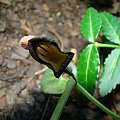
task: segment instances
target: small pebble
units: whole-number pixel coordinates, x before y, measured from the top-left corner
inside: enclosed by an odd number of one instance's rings
[[[64,24],[61,22],[59,22],[58,25],[61,26]]]
[[[7,67],[10,69],[12,69],[16,67],[16,62],[11,59],[8,59],[7,62]]]
[[[62,16],[61,15],[61,12],[57,12],[56,15],[58,17]]]
[[[12,47],[12,51],[11,58],[14,59],[22,60],[27,58],[29,56],[29,52],[21,47],[22,46],[17,46],[13,48]]]
[[[52,16],[51,18],[50,16],[48,19],[49,22],[52,22],[53,20]]]
[[[0,21],[0,32],[4,32],[6,27],[6,23],[4,21]]]
[[[6,95],[6,92],[8,88],[6,86],[4,89],[4,87],[0,89],[0,99],[1,97]]]
[[[15,104],[17,96],[12,90],[8,90],[6,94],[6,98],[7,104],[11,105]]]
[[[26,97],[28,93],[27,89],[26,89],[22,90],[22,92],[20,93],[20,97],[25,98]]]
[[[3,59],[2,55],[0,55],[0,66],[2,64],[4,60]]]
[[[45,11],[49,11],[49,6],[47,4],[43,4],[43,8]]]
[[[34,97],[30,96],[32,95],[27,95],[26,99],[26,103],[30,105],[31,106],[33,106],[35,104],[35,100]]]

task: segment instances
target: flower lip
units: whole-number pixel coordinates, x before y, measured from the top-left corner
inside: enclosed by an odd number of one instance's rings
[[[32,38],[28,41],[29,51],[32,57],[38,62],[44,64],[49,67],[49,68],[53,70],[54,74],[55,77],[59,78],[60,76],[64,71],[72,59],[74,55],[74,53],[70,52],[65,53],[61,51],[58,45],[55,41],[55,40],[50,39],[46,37],[34,37]],[[39,51],[37,48],[37,47],[40,49]]]
[[[42,41],[42,39],[38,37],[35,37],[33,38],[28,41],[29,51],[32,57],[38,62],[42,64],[47,64],[45,61],[40,58],[40,55],[39,57],[35,49],[35,45]],[[44,42],[44,39],[43,40]]]

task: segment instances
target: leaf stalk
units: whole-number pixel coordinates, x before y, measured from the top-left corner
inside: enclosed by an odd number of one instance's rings
[[[107,44],[105,44],[96,42],[93,44],[97,47],[101,47],[112,48],[120,48],[120,45]]]

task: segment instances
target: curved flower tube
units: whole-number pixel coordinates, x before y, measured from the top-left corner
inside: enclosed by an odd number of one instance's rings
[[[50,39],[44,36],[39,37],[31,36],[26,36],[22,38],[20,42],[20,45],[24,48],[28,50],[29,50],[30,53],[33,58],[38,62],[42,64],[44,64],[49,67],[49,68],[53,70],[54,74],[55,77],[59,78],[63,72],[65,72],[68,65],[72,59],[74,55],[75,54],[71,52],[67,52],[67,53],[61,51],[58,45],[55,40]]]

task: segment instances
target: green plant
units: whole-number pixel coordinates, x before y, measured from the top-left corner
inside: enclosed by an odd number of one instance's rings
[[[93,8],[89,8],[84,15],[82,19],[81,26],[81,31],[83,35],[89,43],[83,50],[80,54],[77,67],[72,63],[69,64],[73,56],[73,53],[69,52],[70,53],[65,53],[60,50],[56,42],[52,40],[52,41],[44,37],[41,38],[32,36],[26,37],[23,40],[23,44],[21,40],[21,42],[24,48],[29,50],[30,53],[33,58],[39,62],[46,65],[50,68],[45,73],[42,80],[42,90],[44,93],[55,94],[62,94],[62,95],[59,101],[51,118],[51,120],[58,120],[61,114],[67,100],[71,92],[74,87],[80,92],[84,95],[93,103],[105,112],[110,115],[116,120],[120,120],[120,116],[119,116],[111,111],[103,105],[91,95],[94,91],[95,90],[96,82],[99,82],[99,86],[101,98],[109,93],[115,88],[117,84],[120,84],[119,70],[120,68],[120,22],[117,18],[106,12],[101,12],[100,14]],[[111,52],[105,60],[102,72],[102,74],[100,74],[100,58],[98,50],[99,47],[112,48]],[[96,41],[100,30],[106,39],[101,42],[101,43]],[[63,72],[65,72],[70,75],[70,78],[64,78],[63,76],[59,77],[62,73]],[[72,73],[67,69],[66,68],[68,64],[71,69],[72,69]],[[99,81],[97,80],[100,79]]]
[[[100,80],[100,87],[99,85],[100,91],[100,95],[103,96],[104,96],[111,92],[115,88],[117,84],[120,84],[119,72],[120,68],[120,22],[117,18],[106,12],[101,12],[100,14],[93,8],[89,8],[86,13],[83,17],[81,25],[81,31],[83,34],[83,36],[92,44],[90,44],[86,47],[84,49],[80,56],[78,64],[78,83],[80,83],[85,89],[91,93],[93,93],[95,88],[95,85],[98,77]],[[103,75],[99,74],[100,66],[100,59],[97,47],[99,47],[114,48],[105,60],[103,69],[102,74]],[[100,43],[96,42],[96,38],[97,38],[99,31],[100,33],[100,28],[102,28],[101,32],[107,40]],[[83,66],[85,67],[85,71],[83,68],[83,70],[79,69]]]
[[[108,109],[104,106],[91,95],[89,93],[93,94],[98,78],[101,79],[97,82],[100,82],[99,88],[100,90],[100,94],[102,97],[106,95],[112,91],[116,86],[116,85],[120,83],[119,71],[120,67],[120,22],[117,18],[106,12],[101,12],[100,14],[93,8],[89,8],[84,15],[82,19],[81,26],[81,31],[83,35],[90,44],[85,47],[80,55],[78,62],[78,68],[77,66],[78,71],[77,73],[78,81],[76,86],[75,86],[78,91],[83,93],[89,100],[95,104],[105,112],[110,115],[116,120],[120,120],[120,116],[117,115]],[[58,93],[63,93],[53,114],[51,118],[51,120],[58,120],[62,111],[63,108],[68,98],[71,91],[75,84],[75,81],[70,76],[69,81],[68,78],[63,78],[67,80],[63,81],[65,80],[61,81],[64,82],[68,81],[68,82],[66,86],[62,87],[59,83],[56,82],[56,78],[55,77],[51,79],[60,87],[60,88],[63,87],[62,88],[61,92],[59,91]],[[98,50],[98,47],[114,48],[105,60],[103,69],[102,74],[99,73],[100,69],[100,58]],[[102,33],[106,38],[109,43],[104,41],[100,43],[96,41],[98,35],[100,31],[100,29]],[[53,90],[52,94],[57,92],[58,90],[56,86],[56,90],[54,86],[55,85],[51,86],[49,81],[46,88],[46,90],[50,86],[52,91]],[[45,73],[42,83],[44,83],[45,80],[47,84],[46,78],[46,74],[48,73]],[[47,91],[43,89],[43,92],[46,91],[46,93],[50,93],[49,90]],[[76,72],[76,69],[74,68],[72,73]],[[44,87],[44,84],[42,84],[42,88],[45,88]],[[50,72],[49,70],[45,72]]]

